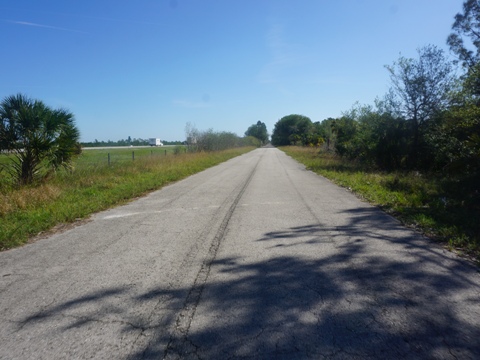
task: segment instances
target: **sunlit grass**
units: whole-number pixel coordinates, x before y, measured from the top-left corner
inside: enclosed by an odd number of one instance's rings
[[[135,149],[135,160],[132,159],[131,151],[117,150],[113,151],[95,150],[84,151],[82,155],[74,161],[73,171],[60,171],[39,184],[18,188],[8,184],[5,177],[0,185],[0,249],[3,250],[24,244],[30,238],[40,232],[46,231],[59,224],[73,222],[87,217],[93,213],[125,202],[205,169],[252,150],[252,148],[241,148],[217,152],[205,153],[182,153],[175,155],[171,152],[164,153],[164,149],[144,150],[143,154]],[[107,155],[110,151],[112,164],[108,165]]]
[[[300,147],[283,147],[283,151],[305,165],[309,169],[329,179],[333,182],[352,191],[362,198],[396,217],[408,226],[412,227],[437,240],[446,244],[452,249],[480,260],[480,214],[478,209],[467,208],[457,201],[449,201],[449,194],[443,185],[448,180],[434,176],[429,176],[415,172],[400,172],[390,173],[377,171],[365,167],[360,164],[343,160],[330,153],[322,152],[317,149]]]

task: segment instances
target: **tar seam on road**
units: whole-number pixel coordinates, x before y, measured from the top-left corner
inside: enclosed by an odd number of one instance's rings
[[[237,206],[245,191],[250,183],[263,156],[263,154],[258,160],[248,177],[240,189],[233,202],[229,208],[213,239],[210,247],[205,259],[185,300],[183,307],[179,313],[176,320],[176,324],[165,350],[163,359],[166,359],[169,355],[174,356],[186,355],[182,351],[188,341],[187,337],[189,329],[202,294],[204,287],[209,275],[212,263],[215,259],[222,240],[224,237],[230,220]]]

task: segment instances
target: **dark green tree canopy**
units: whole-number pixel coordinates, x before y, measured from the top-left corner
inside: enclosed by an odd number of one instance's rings
[[[307,117],[302,115],[292,114],[282,118],[275,123],[274,129],[272,135],[272,144],[276,146],[280,146],[289,145],[295,143],[300,142],[304,143],[313,130],[313,126],[312,121]]]
[[[457,55],[459,59],[465,67],[473,67],[477,65],[480,59],[480,3],[476,0],[466,0],[463,5],[463,13],[458,13],[455,17],[455,21],[452,27],[453,32],[448,36],[447,43],[452,51]],[[468,49],[463,40],[465,39],[475,47],[475,51]]]
[[[267,128],[264,122],[258,121],[257,123],[250,126],[245,133],[245,136],[252,136],[260,140],[262,144],[264,144],[269,141],[268,140],[268,135]]]
[[[465,74],[461,78],[463,81],[463,95],[466,95],[475,98],[476,102],[480,104],[480,3],[476,0],[466,0],[463,5],[463,13],[458,13],[455,17],[455,21],[452,27],[453,32],[448,36],[447,43],[451,50],[462,64],[465,70]]]
[[[43,174],[61,167],[68,167],[71,159],[79,150],[79,132],[75,125],[73,114],[63,109],[51,109],[41,101],[31,99],[21,94],[7,97],[0,103],[0,149],[5,150],[12,161],[3,167],[21,184],[26,184],[30,183]]]

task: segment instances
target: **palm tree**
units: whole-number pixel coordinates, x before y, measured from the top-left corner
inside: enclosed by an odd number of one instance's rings
[[[79,132],[75,125],[73,114],[63,109],[53,110],[40,101],[31,99],[20,93],[6,98],[0,103],[0,149],[5,151],[12,160],[9,164],[5,165],[6,169],[19,184],[29,184],[42,176],[61,167],[69,167],[73,156],[78,153]]]

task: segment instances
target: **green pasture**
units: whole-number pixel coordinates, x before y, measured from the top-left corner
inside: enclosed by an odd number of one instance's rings
[[[155,157],[172,155],[176,153],[179,154],[186,152],[186,147],[179,145],[177,146],[147,147],[113,148],[108,149],[84,148],[81,155],[75,160],[76,164],[80,165],[84,163],[89,163],[108,164],[109,155],[111,163],[116,162],[125,162],[148,157]]]

